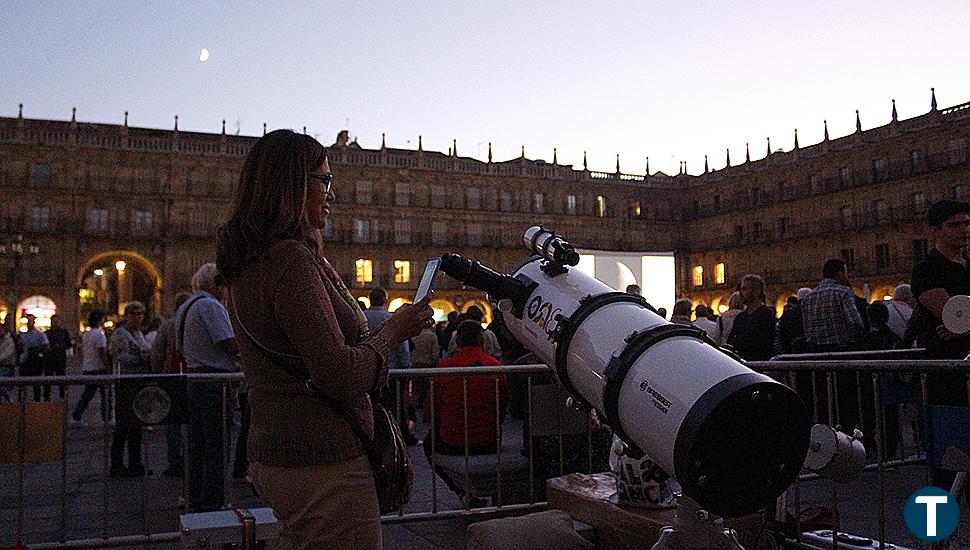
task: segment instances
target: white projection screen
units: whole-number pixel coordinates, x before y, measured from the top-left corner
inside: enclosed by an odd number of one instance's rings
[[[641,293],[651,305],[657,308],[666,308],[668,312],[672,311],[676,293],[675,286],[675,260],[672,252],[652,252],[648,253],[584,250],[577,250],[580,254],[580,261],[576,268],[617,290],[624,291],[629,284],[638,284],[641,288]]]

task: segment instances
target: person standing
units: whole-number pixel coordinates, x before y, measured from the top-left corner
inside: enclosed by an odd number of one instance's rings
[[[88,317],[88,325],[91,329],[81,335],[81,370],[84,375],[106,375],[111,374],[108,352],[108,342],[103,330],[105,315],[101,310],[92,310]],[[72,414],[72,419],[77,423],[81,422],[85,411],[94,395],[99,392],[100,398],[101,417],[103,422],[108,422],[108,404],[106,397],[105,385],[99,384],[87,384]]]
[[[150,361],[150,369],[151,373],[184,374],[184,365],[181,356],[175,349],[175,335],[178,328],[177,319],[173,316],[160,324],[156,337],[152,343],[152,351]],[[166,428],[167,466],[162,475],[173,477],[182,476],[183,467],[182,456],[182,428],[180,424],[169,424]],[[186,292],[180,292],[175,295],[174,303],[175,311],[192,296]]]
[[[141,330],[146,310],[144,305],[137,301],[130,301],[124,307],[124,324],[117,327],[112,335],[110,342],[110,353],[119,374],[146,374],[149,369],[149,361],[151,349]],[[111,477],[132,477],[143,476],[146,472],[141,460],[142,431],[140,427],[116,427],[114,433],[111,446],[111,462],[110,473]],[[128,453],[128,463],[126,468],[123,459],[126,444]]]
[[[723,313],[718,319],[714,340],[718,345],[722,346],[726,344],[733,327],[733,323],[735,319],[741,312],[743,306],[739,292],[733,292],[730,296],[728,302],[728,310]]]
[[[248,450],[253,486],[269,502],[281,524],[280,537],[284,545],[296,549],[343,547],[378,549],[383,547],[377,492],[371,464],[350,422],[360,426],[366,437],[373,437],[373,409],[370,395],[385,385],[388,375],[389,351],[433,323],[432,293],[415,304],[402,306],[385,322],[368,330],[366,318],[334,267],[327,260],[320,234],[335,200],[326,149],[311,136],[278,129],[258,139],[251,147],[241,170],[229,221],[219,229],[217,266],[229,285],[229,307],[235,330],[242,335],[241,360],[248,387],[252,413]],[[317,391],[307,388],[307,379]]]
[[[387,410],[397,418],[404,440],[409,446],[417,443],[417,439],[411,432],[408,411],[409,402],[406,390],[408,379],[398,378],[393,384],[389,382],[387,386],[382,390],[382,401]],[[363,311],[369,327],[377,327],[391,317],[391,313],[386,309],[388,296],[386,290],[380,287],[375,287],[369,294],[371,306]],[[405,341],[392,350],[389,359],[389,369],[406,369],[411,367],[411,355],[409,342]]]
[[[705,331],[705,333],[708,337],[713,339],[716,335],[717,323],[709,318],[709,308],[703,304],[698,304],[694,309],[695,319],[693,324]]]
[[[176,311],[175,317],[178,328],[175,335],[176,348],[184,357],[187,374],[226,373],[237,371],[238,348],[226,310],[222,303],[224,290],[216,283],[217,271],[215,262],[201,265],[192,278],[193,295]],[[189,407],[188,446],[188,492],[190,509],[195,512],[221,510],[225,500],[223,429],[228,429],[228,414],[223,414],[223,384],[215,381],[197,382],[188,383],[187,392]]]
[[[16,345],[9,329],[13,318],[8,316],[5,323],[0,324],[0,381],[4,378],[11,378],[15,375],[16,361]],[[9,388],[5,386],[0,386],[0,403],[12,401]]]
[[[49,342],[47,336],[36,327],[36,316],[27,313],[26,331],[20,335],[20,351],[19,361],[21,368],[20,376],[40,376],[44,373],[45,355],[49,348]],[[34,401],[40,401],[42,396],[42,389],[40,385],[34,385],[33,390]]]
[[[970,295],[970,269],[965,254],[970,238],[970,204],[960,201],[942,200],[932,204],[927,213],[927,221],[934,246],[925,258],[913,267],[911,289],[917,302],[909,325],[918,346],[926,348],[927,357],[934,359],[964,359],[970,352],[970,334],[956,334],[949,331],[942,323],[943,309],[949,298],[958,295]],[[928,377],[928,401],[930,406],[943,405],[957,407],[968,407],[966,374],[959,372],[931,373]],[[955,473],[934,467],[932,471],[932,484],[949,489]]]
[[[64,376],[66,371],[67,350],[72,346],[72,340],[70,334],[61,324],[61,317],[55,314],[51,318],[51,327],[45,333],[49,343],[49,351],[45,354],[44,371],[44,376]],[[51,385],[44,385],[44,400],[51,400]],[[60,400],[64,398],[64,385],[57,385]]]
[[[772,357],[772,349],[776,324],[775,314],[765,303],[765,282],[759,275],[750,274],[743,277],[739,290],[739,295],[744,308],[735,318],[727,341],[728,345],[732,346],[740,357],[748,361],[766,361]]]
[[[906,330],[913,311],[916,301],[909,284],[901,284],[895,287],[892,300],[887,303],[889,318],[888,325],[894,334],[901,339],[905,336]]]
[[[809,352],[848,351],[858,345],[864,333],[865,324],[856,304],[850,285],[847,266],[843,260],[831,259],[825,262],[822,272],[823,278],[817,287],[805,297],[801,304],[806,344]]]

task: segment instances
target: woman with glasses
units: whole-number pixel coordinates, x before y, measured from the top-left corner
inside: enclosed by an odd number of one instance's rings
[[[374,426],[369,394],[382,387],[388,376],[388,351],[416,334],[432,320],[429,298],[402,308],[378,327],[368,327],[360,307],[326,258],[320,235],[335,199],[333,179],[325,148],[310,136],[279,129],[260,138],[248,154],[241,173],[230,220],[220,229],[217,258],[219,272],[229,287],[228,308],[240,345],[241,362],[249,391],[251,414],[248,450],[254,487],[273,507],[281,524],[281,538],[291,548],[382,548],[379,508],[372,469],[362,444],[343,415],[356,421],[370,437]],[[307,388],[307,380],[327,397],[326,401]]]

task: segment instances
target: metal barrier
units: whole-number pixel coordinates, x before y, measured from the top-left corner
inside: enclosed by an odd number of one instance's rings
[[[405,415],[403,398],[408,387],[416,380],[429,379],[425,410],[434,407],[435,386],[443,379],[457,377],[464,378],[464,411],[466,426],[468,417],[468,376],[488,376],[495,380],[497,452],[483,461],[494,459],[495,492],[487,506],[471,508],[468,504],[458,507],[440,492],[438,475],[431,474],[431,500],[427,509],[407,509],[382,517],[382,523],[387,524],[445,519],[466,516],[476,517],[541,510],[546,508],[545,501],[537,497],[537,472],[536,453],[532,446],[534,430],[534,376],[549,378],[549,369],[544,365],[515,366],[406,369],[391,371],[390,378],[394,395],[392,411],[399,419]],[[177,503],[159,503],[151,485],[159,484],[154,477],[141,476],[141,521],[145,531],[141,534],[110,533],[109,525],[110,475],[109,451],[114,419],[101,427],[100,516],[100,537],[68,539],[68,531],[75,531],[68,524],[68,475],[68,460],[72,459],[68,442],[71,397],[77,395],[71,388],[96,385],[106,388],[113,404],[117,397],[117,384],[127,381],[143,381],[150,376],[134,375],[59,376],[0,378],[0,387],[16,388],[16,402],[6,406],[19,409],[17,425],[19,455],[15,463],[0,470],[16,468],[16,521],[12,541],[0,536],[0,545],[25,543],[27,501],[27,482],[30,475],[42,476],[51,470],[51,462],[41,465],[29,464],[27,428],[29,412],[39,408],[29,401],[30,386],[61,386],[65,388],[63,406],[58,413],[63,434],[59,459],[60,470],[57,491],[45,500],[48,504],[56,502],[57,516],[51,523],[59,525],[57,541],[30,544],[28,548],[92,548],[169,543],[178,540],[179,534],[173,531],[153,532],[151,518],[161,511],[172,512]],[[505,449],[520,429],[530,431],[526,446],[528,457],[528,497],[516,499],[505,492],[503,460],[519,448]],[[503,420],[499,410],[499,389],[501,377],[519,377],[525,401],[525,416],[520,425],[517,420]],[[549,404],[558,412],[550,417],[555,424],[544,429],[558,434],[558,464],[544,465],[554,471],[552,477],[563,474],[572,455],[560,429],[560,409],[565,407],[565,393],[550,378],[547,390],[558,396]],[[224,421],[232,415],[232,386],[242,381],[242,373],[212,374],[183,374],[188,384],[217,381],[223,388],[222,410]],[[228,506],[231,439],[229,423],[223,421],[223,470]],[[142,428],[148,435],[142,442],[142,460],[149,460],[149,447],[156,449],[159,436],[164,435],[165,425]],[[182,505],[187,501],[187,478],[188,474],[186,432],[183,426],[182,435],[183,469],[179,489]],[[592,467],[593,455],[591,417],[586,415],[586,469]],[[425,463],[421,448],[411,447],[413,463]],[[466,477],[470,458],[466,432],[464,462]],[[431,423],[427,437],[432,438],[432,452],[435,446],[436,423]],[[177,378],[181,375],[150,375],[154,380],[160,377]]]
[[[847,433],[858,427],[872,437],[866,446],[868,459],[875,453],[875,461],[867,460],[864,471],[876,471],[878,516],[875,535],[865,532],[882,548],[888,547],[887,532],[886,471],[891,468],[926,464],[928,456],[925,446],[928,434],[922,433],[928,408],[928,377],[940,373],[955,373],[970,374],[970,360],[932,360],[918,359],[924,349],[867,352],[834,352],[777,356],[770,361],[745,363],[749,368],[774,376],[784,375],[784,381],[804,397],[809,392],[813,421],[841,427]],[[887,453],[892,454],[898,449],[886,449],[887,415],[892,410],[884,405],[883,391],[887,379],[905,380],[909,376],[914,390],[918,379],[918,392],[914,392],[915,419],[912,425],[915,447],[907,457],[901,450],[899,459],[887,460]],[[816,548],[803,541],[800,517],[802,484],[823,479],[816,474],[801,474],[788,492],[793,496],[796,535],[786,541],[795,547]],[[834,526],[829,548],[842,547],[836,538],[846,516],[842,507],[839,483],[829,480]],[[889,405],[897,410],[890,416],[891,428],[899,431],[898,402]],[[924,486],[930,484],[929,469],[926,469]],[[811,385],[810,390],[798,387],[806,382]],[[970,377],[965,390],[970,398]],[[901,448],[901,436],[896,436],[897,447]],[[900,506],[899,526],[903,525]]]

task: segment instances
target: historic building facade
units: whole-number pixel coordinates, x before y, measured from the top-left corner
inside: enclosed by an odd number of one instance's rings
[[[676,253],[678,295],[721,306],[741,276],[752,271],[766,277],[770,303],[780,303],[799,287],[816,285],[824,259],[843,256],[851,265],[858,294],[868,288],[876,300],[907,279],[912,265],[929,247],[923,215],[929,204],[943,197],[967,198],[970,181],[967,134],[970,130],[970,104],[936,110],[935,103],[929,114],[863,131],[804,147],[770,153],[766,158],[697,175],[632,175],[591,171],[549,162],[522,157],[502,162],[485,161],[431,151],[386,148],[363,149],[341,132],[330,149],[338,204],[324,233],[329,258],[356,295],[365,296],[374,285],[387,288],[392,299],[406,300],[413,294],[427,259],[454,250],[505,271],[524,257],[520,236],[528,226],[541,224],[558,231],[580,248]],[[169,315],[174,294],[188,288],[190,276],[200,264],[214,259],[216,229],[228,214],[231,191],[254,137],[189,132],[164,130],[89,123],[0,117],[0,232],[8,246],[12,235],[23,235],[24,246],[0,248],[0,311],[58,311],[74,327],[95,307],[114,312],[132,298],[144,301],[156,315]],[[482,302],[482,296],[443,277],[435,307],[444,312]]]

